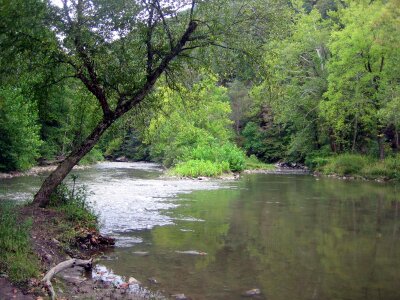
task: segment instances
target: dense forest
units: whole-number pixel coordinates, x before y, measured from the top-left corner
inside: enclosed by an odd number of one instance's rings
[[[304,163],[314,169],[330,163],[334,156],[360,165],[372,161],[377,165],[368,172],[385,175],[388,170],[398,170],[400,115],[400,2],[396,0],[254,0],[250,1],[230,1],[211,8],[212,4],[191,8],[190,14],[197,13],[197,17],[209,20],[206,44],[201,38],[204,31],[186,41],[199,40],[199,44],[188,46],[191,55],[182,53],[179,64],[173,62],[159,73],[147,73],[147,79],[156,74],[158,78],[143,101],[113,119],[99,141],[80,163],[89,163],[104,159],[114,159],[124,156],[131,160],[143,160],[160,162],[180,175],[216,175],[229,171],[242,171],[249,159],[270,163],[280,161]],[[176,40],[172,35],[181,33],[172,16],[161,21],[163,32],[156,26],[145,27],[140,33],[144,40],[123,42],[124,23],[131,12],[124,1],[91,1],[99,6],[98,15],[82,15],[82,28],[68,27],[62,17],[63,5],[39,0],[0,0],[0,171],[25,170],[35,165],[62,160],[88,137],[109,109],[96,101],[103,89],[112,109],[118,111],[119,105],[142,81],[141,76],[151,69],[150,62],[159,62],[157,72],[168,44]],[[145,37],[152,35],[148,28],[154,28],[152,51],[145,51],[134,43],[146,44]],[[114,25],[108,23],[106,12],[113,9],[127,14],[115,16]],[[180,16],[189,14],[189,7],[182,5],[175,13]],[[91,25],[93,18],[103,18],[102,27]],[[77,53],[69,54],[69,45],[75,43]],[[148,13],[153,14],[152,1],[143,1],[149,8]],[[76,55],[86,68],[81,71]]]

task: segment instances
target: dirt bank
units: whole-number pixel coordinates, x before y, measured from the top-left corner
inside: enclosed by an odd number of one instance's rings
[[[28,218],[32,218],[32,228],[30,234],[30,238],[33,250],[36,254],[40,263],[41,269],[39,278],[33,278],[24,286],[16,286],[10,282],[4,274],[0,278],[0,299],[47,299],[47,293],[40,281],[46,272],[61,262],[71,258],[79,258],[83,259],[94,258],[104,250],[111,245],[113,240],[102,236],[97,232],[76,226],[69,222],[61,212],[51,209],[44,209],[27,206],[21,208],[20,213],[21,221]],[[134,300],[149,299],[145,290],[136,285],[136,291],[128,284],[113,285],[109,282],[92,278],[91,273],[79,267],[74,267],[61,272],[52,281],[56,292],[59,299],[130,299]],[[71,236],[71,232],[77,232],[78,236]]]

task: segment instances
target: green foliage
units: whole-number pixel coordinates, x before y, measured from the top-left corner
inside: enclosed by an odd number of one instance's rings
[[[363,176],[369,179],[391,179],[400,180],[400,155],[398,154],[395,156],[389,157],[383,160],[377,160],[374,164],[368,165],[362,170],[362,176]]]
[[[285,131],[281,129],[279,125],[273,124],[272,119],[266,127],[261,127],[254,122],[251,121],[247,123],[242,132],[243,142],[243,146],[246,151],[248,155],[256,155],[260,160],[268,162],[274,162],[285,156],[285,153],[287,145],[287,137],[284,136]]]
[[[333,154],[330,149],[328,145],[325,145],[325,146],[318,150],[312,152],[307,155],[304,162],[307,167],[313,170],[321,171],[321,168],[330,162],[331,158]]]
[[[226,172],[230,171],[229,163],[224,161],[220,162],[211,161],[207,160],[189,160],[178,164],[170,171],[172,175],[175,175],[195,178],[196,177],[205,176],[212,177],[219,176]]]
[[[0,88],[0,171],[19,170],[25,170],[34,165],[39,155],[39,149],[41,142],[39,135],[39,127],[37,124],[37,111],[36,106],[23,96],[21,90],[9,88]]]
[[[349,154],[345,153],[347,154],[342,154],[332,158],[324,168],[323,171],[328,174],[336,174],[341,176],[348,175],[355,175],[360,174],[361,170],[370,162],[368,158],[364,156],[355,154]]]
[[[382,179],[387,180],[389,179],[400,180],[400,156],[399,154],[385,158],[384,160],[379,160],[370,156],[347,153],[331,157],[316,157],[318,156],[312,157],[313,169],[320,171],[325,174],[334,174],[342,176],[348,176],[348,175],[370,179]]]
[[[94,147],[90,152],[85,155],[83,159],[78,163],[81,165],[88,165],[93,164],[99,161],[103,161],[104,159],[104,157],[101,151],[98,147]]]
[[[276,167],[272,164],[266,164],[260,161],[259,160],[255,155],[250,155],[250,157],[246,157],[245,164],[245,169],[248,170],[274,170]]]
[[[98,223],[98,218],[87,201],[88,196],[89,194],[85,186],[77,186],[76,183],[77,177],[72,174],[72,186],[70,187],[64,183],[58,186],[55,192],[51,196],[50,202],[50,206],[51,206],[64,213],[68,221],[80,224],[80,226],[89,227],[87,228],[97,229]]]
[[[229,169],[227,169],[235,172],[244,170],[245,164],[245,156],[242,150],[235,145],[230,143],[225,144],[221,145],[213,144],[215,145],[199,145],[194,148],[189,149],[185,152],[181,158],[182,161],[197,160],[205,161],[209,161],[217,163],[221,163],[225,162],[228,163]]]
[[[160,161],[167,166],[173,166],[181,162],[191,161],[188,166],[176,168],[187,174],[186,170],[194,168],[193,174],[207,175],[198,172],[202,167],[211,162],[216,163],[217,167],[212,173],[217,173],[224,169],[225,163],[230,167],[226,170],[239,171],[244,169],[244,153],[229,141],[233,136],[229,117],[230,113],[229,99],[225,88],[216,85],[216,78],[211,75],[199,75],[198,79],[190,88],[180,87],[179,93],[167,87],[160,87],[157,95],[163,99],[162,106],[159,110],[163,113],[155,113],[145,133],[145,142],[149,144],[150,150],[150,156],[153,160]],[[196,164],[194,160],[203,161]]]
[[[327,76],[326,63],[330,54],[326,45],[329,39],[331,23],[323,19],[317,9],[307,13],[300,6],[293,12],[292,21],[288,29],[269,41],[265,46],[264,65],[266,69],[263,82],[253,88],[252,95],[257,108],[254,113],[259,129],[253,123],[242,132],[247,140],[245,147],[260,158],[266,161],[275,161],[283,158],[291,160],[302,160],[309,152],[317,149],[322,138],[320,131],[320,124],[318,116],[318,105],[326,88],[326,80]]]
[[[5,201],[0,201],[0,270],[8,274],[9,278],[14,282],[25,282],[32,277],[36,277],[39,273],[39,265],[37,257],[33,254],[30,243],[29,232],[32,225],[31,219],[24,222],[20,222],[19,223],[15,205],[12,204]]]
[[[383,122],[385,118],[379,118],[379,112],[386,105],[393,105],[392,100],[396,101],[397,96],[393,92],[399,79],[399,54],[400,36],[396,27],[396,19],[399,12],[399,8],[395,1],[359,1],[355,2],[349,2],[349,6],[339,11],[337,15],[340,19],[341,26],[332,32],[329,46],[332,56],[328,65],[329,74],[328,79],[329,83],[324,102],[320,103],[321,116],[333,130],[334,137],[343,150],[357,150],[359,145],[364,145],[368,139],[376,140],[388,124]],[[381,111],[387,121],[392,118],[387,112]]]

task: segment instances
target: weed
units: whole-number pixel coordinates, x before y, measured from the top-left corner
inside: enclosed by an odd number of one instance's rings
[[[36,277],[39,272],[39,265],[37,257],[33,254],[29,239],[29,232],[32,225],[32,221],[30,218],[24,222],[19,222],[15,205],[10,202],[0,201],[0,270],[8,275],[11,281],[19,283],[27,281],[29,278]]]
[[[51,196],[50,202],[50,206],[64,213],[68,221],[79,223],[80,226],[84,226],[90,229],[97,229],[98,223],[98,218],[87,201],[89,194],[85,185],[79,186],[76,185],[77,176],[72,176],[72,188],[68,187],[65,183],[60,184],[56,190]]]

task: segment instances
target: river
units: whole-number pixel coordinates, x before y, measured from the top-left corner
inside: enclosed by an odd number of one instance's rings
[[[84,170],[74,171],[78,176],[78,181],[87,185],[92,193],[89,200],[101,219],[101,232],[116,237],[118,246],[104,255],[97,265],[126,278],[133,277],[141,281],[150,289],[166,295],[182,293],[194,299],[242,299],[245,291],[257,288],[262,292],[255,298],[272,300],[289,299],[400,299],[400,269],[399,194],[396,185],[357,181],[346,181],[302,175],[272,175],[262,174],[244,175],[238,181],[206,180],[181,180],[163,177],[161,169],[156,164],[138,163],[113,163],[105,162]],[[0,180],[0,198],[20,200],[31,196],[43,179],[37,176]],[[147,278],[155,278],[158,284],[151,284]]]

